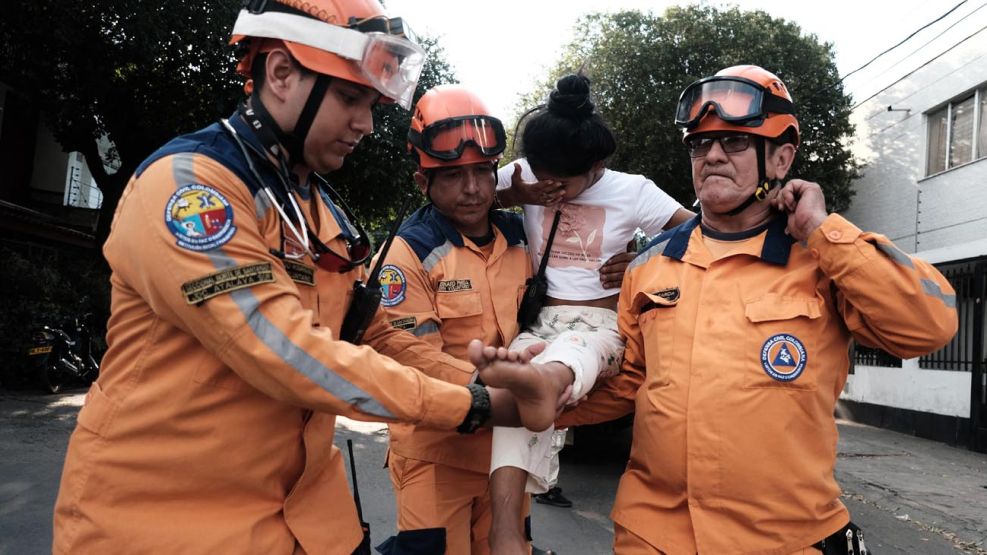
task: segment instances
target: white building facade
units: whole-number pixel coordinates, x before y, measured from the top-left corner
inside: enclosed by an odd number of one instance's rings
[[[937,265],[956,287],[960,329],[952,343],[941,351],[920,359],[899,361],[883,353],[860,350],[842,398],[841,409],[848,417],[987,452],[987,388],[984,303],[987,292],[987,73],[987,27],[973,33],[945,37],[949,41],[914,57],[912,68],[888,86],[858,104],[852,116],[857,128],[854,150],[866,165],[854,187],[856,194],[845,216],[862,228],[888,235],[900,248]]]

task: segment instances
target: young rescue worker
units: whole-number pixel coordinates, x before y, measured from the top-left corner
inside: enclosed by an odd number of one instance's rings
[[[515,403],[523,424],[540,430],[551,424],[555,395],[541,408],[540,390],[519,388],[513,401],[502,392],[464,384],[474,368],[391,326],[379,314],[368,332],[368,347],[341,341],[338,334],[355,281],[365,279],[369,242],[318,174],[335,170],[372,127],[371,107],[381,100],[409,106],[423,59],[423,50],[407,38],[401,19],[389,19],[375,0],[265,1],[246,3],[232,31],[241,53],[239,71],[253,79],[253,93],[231,118],[166,144],[139,167],[122,196],[104,253],[112,269],[112,309],[102,375],[89,392],[69,445],[54,515],[54,553],[288,553],[350,554],[361,544],[364,535],[349,493],[339,450],[332,445],[335,415],[384,422],[403,421],[469,433],[485,422],[516,422]],[[425,369],[433,379],[408,366]]]
[[[600,385],[582,404],[560,418],[559,425],[599,422],[634,412],[633,448],[613,508],[616,554],[807,553],[847,546],[848,532],[859,554],[862,535],[849,521],[834,474],[837,438],[833,410],[846,379],[850,341],[877,347],[906,359],[934,351],[948,342],[957,329],[954,292],[944,277],[930,265],[899,250],[885,236],[861,231],[839,215],[827,214],[822,189],[815,183],[794,178],[782,186],[800,142],[792,97],[778,77],[757,66],[735,66],[692,84],[682,94],[676,115],[692,165],[694,188],[702,207],[702,215],[661,235],[629,266],[619,297],[619,331],[627,341],[621,373]],[[482,362],[481,349],[473,348],[473,361]],[[514,364],[520,376],[531,367]],[[496,358],[494,350],[485,350],[488,362]]]
[[[491,209],[494,201],[497,165],[506,144],[503,124],[491,114],[478,95],[459,85],[441,85],[425,93],[414,108],[408,147],[419,167],[413,179],[430,203],[416,211],[402,225],[381,269],[382,310],[392,327],[408,331],[454,357],[465,360],[468,342],[476,337],[495,347],[507,346],[517,334],[517,307],[530,267],[520,214]],[[490,464],[491,432],[483,429],[469,436],[410,423],[390,424],[389,470],[397,503],[398,535],[391,541],[389,553],[488,554],[488,534],[491,520],[488,475]],[[469,382],[470,374],[439,377],[461,385]]]
[[[599,271],[604,260],[622,255],[638,229],[652,237],[695,216],[646,177],[608,169],[605,164],[617,147],[616,137],[594,107],[587,77],[569,74],[559,80],[547,103],[522,118],[523,129],[518,139],[524,158],[500,168],[498,190],[502,204],[523,204],[525,231],[531,245],[531,262],[536,269],[546,259],[547,299],[535,322],[525,329],[511,345],[512,350],[548,340],[549,345],[534,361],[554,364],[573,384],[573,399],[584,397],[598,380],[618,372],[624,345],[617,331],[617,298],[622,275],[611,276]],[[564,431],[547,430],[538,434],[522,428],[496,427],[493,432],[492,486],[494,526],[491,539],[497,553],[510,553],[523,551],[523,530],[516,526],[525,491],[557,497],[558,453],[564,441]],[[550,182],[557,185],[557,193],[547,188],[539,198],[532,189]],[[550,249],[546,246],[557,212],[559,224]]]

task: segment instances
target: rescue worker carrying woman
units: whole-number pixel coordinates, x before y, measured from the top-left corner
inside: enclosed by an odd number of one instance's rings
[[[611,514],[615,525],[614,551],[619,555],[657,554],[804,553],[845,553],[850,541],[858,554],[866,544],[840,499],[840,489],[834,478],[837,437],[834,408],[847,377],[850,341],[880,348],[903,359],[917,357],[943,347],[958,329],[954,289],[934,267],[897,249],[885,236],[862,231],[837,214],[827,214],[823,191],[817,183],[794,178],[781,185],[793,163],[800,138],[794,103],[783,81],[762,67],[734,66],[690,85],[682,94],[676,116],[692,166],[694,189],[702,208],[700,216],[658,236],[628,267],[618,301],[618,329],[627,342],[621,373],[600,385],[581,405],[562,415],[556,426],[602,422],[634,412],[632,449]],[[474,362],[513,367],[519,380],[531,366],[499,361],[496,351],[473,348]]]
[[[415,212],[403,223],[381,269],[382,311],[393,328],[406,330],[448,354],[465,361],[468,342],[477,338],[494,347],[508,346],[518,333],[517,308],[530,268],[521,215],[493,209],[497,164],[505,147],[505,132],[501,121],[493,116],[479,96],[460,85],[440,85],[425,93],[414,108],[408,147],[418,167],[413,179],[429,203]],[[396,498],[398,534],[388,543],[385,553],[487,554],[491,515],[488,474],[491,456],[491,430],[480,430],[469,436],[409,423],[390,424],[390,448],[387,463]],[[470,374],[437,377],[459,384],[469,383]]]
[[[141,164],[122,195],[104,253],[112,269],[112,306],[103,371],[90,391],[69,444],[54,516],[54,553],[353,553],[364,540],[338,449],[332,445],[335,415],[380,422],[407,422],[470,434],[482,424],[521,421],[535,430],[549,427],[556,402],[519,383],[517,405],[507,392],[467,383],[475,369],[413,336],[392,328],[379,313],[367,332],[368,346],[341,341],[338,334],[355,281],[365,279],[370,243],[321,174],[335,170],[373,126],[371,108],[380,101],[409,105],[425,55],[400,18],[388,18],[376,0],[259,1],[246,2],[232,30],[240,55],[239,72],[252,79],[252,96],[228,119],[169,142]]]

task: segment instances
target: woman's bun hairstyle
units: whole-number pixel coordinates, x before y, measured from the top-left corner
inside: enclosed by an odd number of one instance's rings
[[[582,74],[570,74],[559,79],[546,104],[539,106],[522,116],[519,126],[524,123],[523,131],[520,135],[520,151],[534,171],[545,172],[557,177],[569,177],[585,174],[598,162],[611,156],[616,151],[616,141],[606,122],[597,114],[590,93],[590,80]]]

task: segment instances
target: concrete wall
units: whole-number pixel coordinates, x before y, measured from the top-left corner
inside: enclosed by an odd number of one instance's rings
[[[893,84],[857,108],[852,116],[858,130],[853,150],[867,162],[862,178],[855,183],[856,196],[846,216],[863,228],[885,234],[904,250],[919,253],[987,237],[987,157],[930,177],[925,177],[927,142],[927,113],[944,105],[958,96],[987,84],[987,29]],[[907,111],[887,111],[888,106]]]
[[[971,372],[919,369],[917,363],[917,359],[903,361],[903,368],[874,367],[857,365],[854,373],[848,377],[841,399],[930,413],[970,418],[971,412]]]
[[[67,182],[70,157],[55,140],[51,132],[43,125],[38,125],[36,136],[36,148],[34,160],[34,169],[31,180],[31,188],[40,191],[51,193],[57,193],[63,196]]]
[[[968,93],[987,84],[987,30],[983,30],[952,48],[947,47],[960,41],[969,34],[945,35],[946,44],[915,56],[912,70],[854,110],[852,118],[857,127],[853,151],[866,162],[862,178],[855,183],[855,195],[851,208],[843,214],[860,227],[887,235],[902,249],[936,264],[987,255],[987,157],[927,177],[927,114]],[[967,418],[971,415],[971,372],[920,369],[916,360],[905,360],[900,368],[858,366],[849,378],[841,399],[929,413]]]

